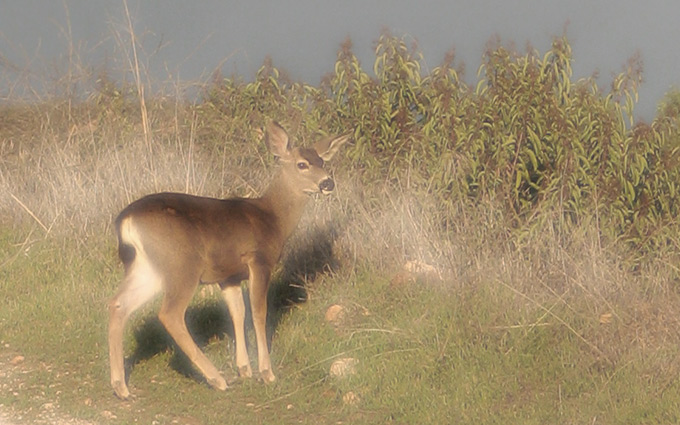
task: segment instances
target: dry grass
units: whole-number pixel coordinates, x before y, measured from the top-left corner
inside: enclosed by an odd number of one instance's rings
[[[522,303],[544,312],[542,318],[560,319],[551,312],[557,307],[573,310],[572,304],[579,305],[579,314],[585,321],[613,321],[624,323],[642,340],[641,333],[661,334],[660,339],[678,338],[674,325],[678,322],[676,257],[661,258],[632,272],[622,261],[629,254],[621,244],[602,247],[595,220],[582,226],[581,230],[568,235],[556,233],[549,218],[541,220],[523,240],[512,236],[500,219],[502,215],[491,202],[475,206],[460,203],[444,229],[440,210],[429,199],[387,187],[364,188],[352,175],[351,167],[341,167],[337,195],[312,203],[302,229],[289,250],[291,254],[302,245],[308,244],[314,233],[334,234],[334,256],[347,268],[369,267],[386,275],[398,273],[409,260],[431,265],[450,290],[473,286],[482,281],[492,281],[517,293]],[[93,234],[108,233],[112,217],[127,203],[146,193],[167,190],[221,197],[230,195],[251,196],[258,192],[271,174],[273,162],[260,154],[264,151],[253,130],[251,140],[216,140],[198,136],[204,129],[189,104],[150,104],[148,141],[135,112],[121,116],[104,107],[86,104],[66,114],[64,105],[8,108],[2,131],[0,185],[3,196],[0,200],[0,216],[5,226],[33,227],[46,236],[85,238]],[[644,319],[644,311],[656,317]],[[643,319],[645,326],[633,325]]]

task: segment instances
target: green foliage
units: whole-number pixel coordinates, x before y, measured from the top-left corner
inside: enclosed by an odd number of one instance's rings
[[[267,60],[252,83],[238,83],[228,79],[218,81],[198,108],[215,108],[236,122],[261,123],[263,116],[288,117],[301,135],[354,128],[354,144],[347,151],[345,167],[360,178],[367,189],[379,182],[434,199],[442,206],[442,222],[453,220],[453,200],[466,199],[475,204],[483,199],[498,199],[506,212],[506,225],[527,238],[541,211],[557,217],[558,230],[568,232],[586,217],[597,216],[604,242],[622,239],[639,249],[641,256],[667,246],[677,230],[678,190],[680,186],[677,95],[670,95],[651,124],[634,124],[632,115],[641,73],[639,59],[634,57],[613,81],[610,92],[602,93],[592,77],[573,81],[571,68],[572,52],[566,38],[555,38],[551,49],[542,56],[535,50],[522,54],[496,43],[486,50],[474,89],[461,81],[450,53],[441,65],[426,73],[422,70],[420,52],[385,31],[376,42],[373,76],[367,75],[352,52],[349,39],[341,45],[333,73],[326,77],[319,88],[287,81]]]

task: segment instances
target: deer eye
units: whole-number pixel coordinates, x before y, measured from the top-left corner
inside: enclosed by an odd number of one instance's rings
[[[297,168],[300,170],[306,170],[310,167],[309,166],[306,162],[298,162],[297,164]]]

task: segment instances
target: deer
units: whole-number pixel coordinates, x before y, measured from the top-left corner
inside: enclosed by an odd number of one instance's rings
[[[197,345],[189,333],[185,320],[185,313],[197,287],[202,284],[218,284],[233,324],[235,345],[235,362],[239,378],[253,377],[245,340],[245,306],[241,282],[247,279],[253,326],[255,331],[260,379],[266,383],[274,382],[276,378],[272,369],[266,334],[267,296],[272,271],[280,259],[284,245],[295,229],[312,194],[333,192],[336,184],[323,167],[350,137],[350,133],[322,139],[309,148],[292,147],[287,132],[276,121],[269,121],[263,134],[270,151],[278,160],[279,167],[272,180],[260,197],[220,199],[168,192],[151,194],[134,201],[122,210],[115,220],[119,256],[124,266],[124,277],[117,292],[109,302],[109,320],[108,337],[111,384],[116,396],[125,401],[130,396],[125,374],[123,339],[125,324],[131,314],[158,294],[164,294],[157,317],[178,346],[210,386],[218,390],[227,390],[227,381]]]

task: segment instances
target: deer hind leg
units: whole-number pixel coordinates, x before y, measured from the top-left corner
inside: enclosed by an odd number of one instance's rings
[[[272,371],[271,362],[268,349],[266,329],[267,307],[267,294],[270,276],[270,270],[265,265],[258,264],[256,260],[249,263],[249,292],[254,326],[256,335],[258,354],[258,365],[261,378],[267,383],[274,382],[276,379]]]
[[[118,292],[111,300],[109,304],[109,332],[108,336],[111,378],[111,384],[116,395],[122,399],[127,399],[130,394],[126,384],[124,362],[123,336],[125,324],[132,313],[160,292],[162,288],[160,277],[144,260],[140,255],[129,268]]]
[[[206,379],[209,385],[220,390],[226,390],[227,384],[225,380],[216,368],[195,343],[187,328],[185,320],[185,312],[192,296],[194,290],[198,283],[198,278],[196,278],[193,285],[186,287],[179,291],[166,291],[158,317],[168,332],[172,337],[179,347],[187,356],[194,365],[203,375]]]
[[[221,291],[230,313],[234,329],[234,334],[236,349],[236,363],[240,377],[252,377],[252,371],[249,360],[245,339],[244,325],[245,323],[245,308],[241,286],[235,285],[233,286],[227,286]]]

